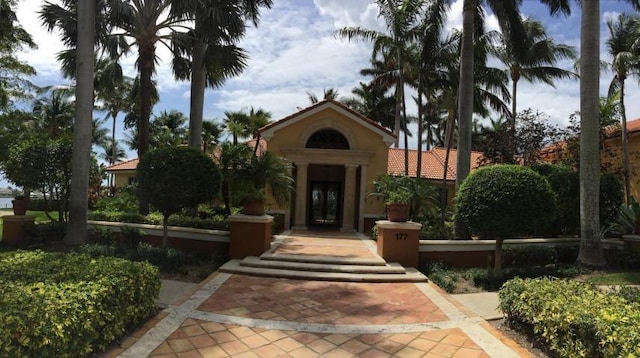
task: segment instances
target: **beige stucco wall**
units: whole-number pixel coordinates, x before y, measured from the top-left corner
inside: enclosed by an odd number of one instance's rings
[[[602,167],[605,172],[619,175],[620,179],[623,180],[623,160],[621,140],[620,135],[606,140],[602,153]],[[631,194],[636,200],[640,200],[640,133],[636,132],[629,133],[628,144]]]
[[[115,175],[115,187],[118,188],[129,184],[129,179],[135,177],[135,171],[127,171],[125,172],[116,172]]]
[[[366,193],[372,190],[371,180],[387,172],[388,152],[388,147],[383,141],[382,136],[373,131],[358,120],[351,119],[331,108],[326,108],[324,110],[287,125],[280,129],[275,131],[273,137],[268,140],[268,150],[279,156],[287,158],[287,154],[282,149],[299,148],[304,148],[309,137],[318,130],[329,128],[339,131],[348,139],[352,150],[369,152],[373,154],[367,166],[366,174],[367,178]],[[382,214],[382,202],[366,199],[364,214]],[[287,210],[287,207],[279,207],[269,196],[267,204],[273,209]],[[336,158],[349,156],[348,151],[336,151]]]

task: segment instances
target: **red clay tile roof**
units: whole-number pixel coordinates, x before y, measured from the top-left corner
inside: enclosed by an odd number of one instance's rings
[[[138,158],[133,158],[135,159],[128,160],[123,162],[117,163],[106,168],[105,170],[108,171],[131,171],[135,170],[138,164],[139,160]]]
[[[429,179],[440,180],[443,178],[446,150],[443,148],[435,148],[429,151],[423,151],[422,158],[421,176]],[[405,167],[404,153],[404,149],[400,148],[390,148],[388,156],[388,173],[395,175],[403,175]],[[447,180],[456,180],[456,175],[457,151],[453,149],[449,153],[449,158],[447,174]],[[416,177],[417,150],[409,150],[408,156],[409,166],[409,176]],[[479,161],[482,155],[480,152],[472,152],[471,161],[471,170],[476,169],[479,165]]]
[[[340,102],[332,100],[323,100],[315,104],[306,108],[300,110],[279,120],[270,123],[260,129],[261,133],[275,126],[281,125],[281,124],[299,116],[303,114],[313,110],[327,103],[331,103],[339,107],[355,116],[359,119],[375,127],[379,130],[384,132],[396,139],[396,136],[393,132],[386,128],[380,125],[376,122],[366,117],[360,113],[348,107]]]

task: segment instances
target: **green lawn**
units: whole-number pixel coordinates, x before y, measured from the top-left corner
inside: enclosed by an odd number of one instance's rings
[[[640,285],[640,272],[621,272],[615,273],[605,274],[593,276],[588,279],[589,282],[598,285]]]
[[[43,222],[51,220],[46,216],[46,215],[44,211],[29,211],[28,210],[27,215],[31,216],[35,216],[35,221],[38,222]],[[13,214],[12,209],[0,209],[0,215],[7,214],[11,215]],[[50,213],[53,218],[57,220],[58,216],[58,212],[52,212]],[[2,237],[2,222],[0,219],[0,240]]]

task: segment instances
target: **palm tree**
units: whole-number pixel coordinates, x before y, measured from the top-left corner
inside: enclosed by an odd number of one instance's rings
[[[94,70],[95,1],[79,1],[78,6],[77,26],[78,36],[77,40],[76,81],[76,107],[72,159],[72,178],[70,187],[69,220],[64,240],[68,245],[78,245],[86,242],[87,232],[87,220],[88,204],[87,195],[89,187],[92,121],[94,104],[93,74]]]
[[[397,136],[395,146],[399,147],[399,135],[401,128],[401,115],[404,105],[404,58],[406,50],[408,44],[414,42],[421,37],[417,31],[411,31],[417,21],[420,11],[425,3],[425,0],[377,0],[380,11],[379,16],[382,17],[387,27],[388,33],[357,27],[346,27],[338,30],[337,35],[349,39],[359,38],[373,43],[372,61],[382,55],[387,63],[395,63],[394,70],[397,71],[395,89],[396,106],[395,113],[394,133]]]
[[[522,22],[530,44],[523,55],[517,57],[509,40],[502,35],[498,36],[498,44],[495,48],[494,54],[505,66],[512,83],[511,99],[511,114],[507,117],[512,138],[513,155],[517,146],[515,142],[515,135],[517,108],[517,86],[520,79],[524,79],[530,82],[542,82],[554,87],[554,80],[577,78],[577,74],[571,71],[555,67],[556,62],[564,59],[575,60],[576,54],[574,47],[562,44],[556,44],[552,39],[548,37],[542,23],[532,19],[527,19]]]
[[[334,100],[334,101],[338,100],[338,98],[339,94],[337,89],[333,88],[328,88],[330,89],[323,89],[323,100]],[[311,104],[315,104],[319,102],[318,98],[315,94],[310,92],[306,92],[306,93]]]
[[[256,157],[260,142],[260,128],[266,126],[270,121],[271,117],[271,113],[261,108],[255,110],[252,105],[249,112],[249,122],[246,129],[247,136],[251,136],[256,139],[253,151],[253,155]]]
[[[239,75],[246,65],[247,56],[243,50],[234,44],[243,38],[246,31],[245,20],[251,20],[257,27],[260,6],[271,7],[272,0],[219,1],[209,0],[191,0],[176,2],[172,8],[172,12],[179,16],[187,16],[195,20],[193,29],[176,37],[174,49],[176,56],[173,63],[174,72],[178,79],[191,80],[190,129],[190,145],[197,148],[201,147],[201,137],[203,117],[204,92],[206,87],[220,87],[227,78]]]
[[[242,111],[224,111],[225,117],[223,120],[224,125],[227,130],[232,136],[233,144],[237,146],[239,137],[244,137],[248,124],[250,120],[249,115]]]
[[[92,121],[91,144],[103,147],[108,145],[109,142],[112,142],[111,138],[109,138],[108,133],[108,129],[102,126],[105,120],[104,119],[94,118]]]
[[[45,94],[34,101],[32,111],[34,116],[36,129],[45,133],[51,138],[58,138],[64,134],[71,131],[73,127],[74,115],[76,108],[73,99],[74,91],[66,87],[60,87],[56,88],[44,89]]]
[[[382,126],[389,129],[393,129],[394,123],[394,111],[395,101],[393,97],[386,95],[386,89],[380,86],[376,86],[373,84],[367,84],[360,82],[358,87],[353,88],[351,92],[354,96],[342,99],[342,103],[354,110],[360,113]]]
[[[221,144],[217,160],[221,171],[222,181],[221,186],[223,202],[224,202],[226,215],[231,215],[231,188],[230,190],[231,185],[234,181],[234,175],[237,175],[238,169],[243,162],[250,156],[250,148],[243,144],[236,144],[225,142]]]
[[[628,137],[626,113],[624,98],[625,96],[625,81],[629,75],[636,77],[640,74],[640,57],[633,47],[638,37],[637,33],[639,23],[637,17],[633,17],[626,14],[620,14],[617,21],[609,20],[606,22],[610,33],[610,38],[605,42],[609,53],[613,58],[610,65],[614,73],[614,77],[609,88],[609,97],[614,97],[618,95],[619,99],[622,123],[621,134],[622,139],[623,161],[623,173],[626,197],[626,203],[631,203],[629,158],[628,147]]]
[[[203,121],[202,140],[202,148],[203,152],[208,153],[210,150],[212,148],[219,143],[222,134],[224,129],[220,123],[212,121],[207,120]]]

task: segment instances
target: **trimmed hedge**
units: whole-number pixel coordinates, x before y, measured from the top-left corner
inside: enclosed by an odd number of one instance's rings
[[[157,213],[151,213],[145,216],[138,213],[124,212],[92,211],[88,215],[89,220],[129,223],[137,223],[155,225],[162,225],[162,216]],[[227,219],[222,215],[218,215],[208,218],[193,217],[186,215],[173,214],[169,217],[168,224],[170,226],[189,227],[194,228],[216,230],[229,230],[229,224]]]
[[[103,257],[95,258],[80,254],[48,253],[40,251],[15,251],[0,254],[0,356],[13,357],[82,357],[94,352],[103,351],[125,332],[126,328],[139,322],[155,312],[154,298],[158,296],[160,287],[157,268],[147,263],[136,263],[120,259]]]
[[[539,279],[521,279],[517,278],[505,283],[499,292],[500,307],[511,323],[517,323],[532,328],[537,337],[546,343],[551,351],[562,357],[640,357],[640,304],[631,299],[625,299],[624,295],[603,292],[592,286],[581,282],[545,278]]]

